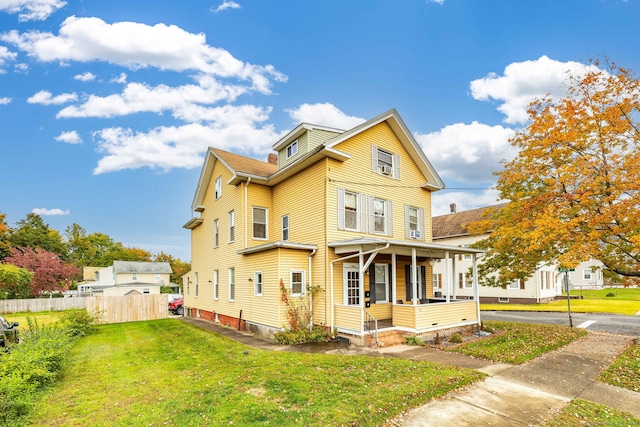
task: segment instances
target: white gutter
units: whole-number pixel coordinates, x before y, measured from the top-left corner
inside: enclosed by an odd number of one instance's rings
[[[330,331],[333,331],[334,327],[334,305],[335,307],[334,298],[334,262],[341,261],[355,257],[359,257],[367,254],[381,251],[386,249],[390,247],[390,243],[388,241],[385,246],[363,252],[360,252],[333,260],[330,263],[330,327]],[[361,281],[363,277],[359,277],[359,281]],[[362,276],[362,274],[359,275]]]
[[[309,308],[310,318],[309,325],[310,331],[313,327],[313,299],[312,292],[313,294],[312,269],[312,264],[311,259],[317,251],[317,249],[313,249],[311,253],[308,256],[308,263],[309,277],[308,281],[309,285]]]

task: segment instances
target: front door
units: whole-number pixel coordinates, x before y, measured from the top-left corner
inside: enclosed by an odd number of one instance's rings
[[[344,303],[347,305],[360,305],[360,290],[359,269],[357,264],[345,263],[343,267],[343,275],[344,297]]]

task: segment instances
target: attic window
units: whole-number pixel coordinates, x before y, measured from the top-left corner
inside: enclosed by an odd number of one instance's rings
[[[372,171],[378,174],[396,179],[400,179],[399,170],[399,156],[381,149],[374,145],[372,147]]]
[[[289,158],[297,154],[298,152],[298,140],[294,141],[294,142],[287,146],[286,151],[286,157]]]

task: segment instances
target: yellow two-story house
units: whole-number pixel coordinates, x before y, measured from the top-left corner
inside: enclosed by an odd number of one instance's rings
[[[214,148],[208,149],[192,205],[193,217],[183,226],[192,232],[192,269],[183,279],[186,314],[266,335],[294,326],[291,319],[297,315],[298,327],[320,325],[360,345],[372,342],[388,345],[402,340],[406,334],[422,335],[442,330],[473,326],[480,323],[478,299],[459,300],[434,294],[432,266],[438,261],[449,267],[454,256],[461,253],[472,257],[474,263],[479,250],[432,243],[431,193],[444,188],[444,184],[396,111],[392,109],[348,131],[302,123],[275,144],[267,163]],[[444,283],[453,287],[453,274],[445,274]]]

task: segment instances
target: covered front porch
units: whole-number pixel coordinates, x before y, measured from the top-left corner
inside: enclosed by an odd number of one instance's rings
[[[330,326],[341,334],[363,342],[367,334],[373,336],[377,344],[379,332],[399,331],[402,335],[420,335],[435,331],[479,325],[480,321],[477,275],[477,256],[484,251],[469,248],[440,245],[431,243],[365,238],[331,242],[328,246],[334,249],[335,257],[330,263]],[[470,280],[473,288],[473,298],[458,299],[455,292],[454,261],[457,255],[472,256],[472,275],[466,274],[457,279]],[[434,289],[432,266],[437,262],[444,262],[446,267],[441,288]]]

